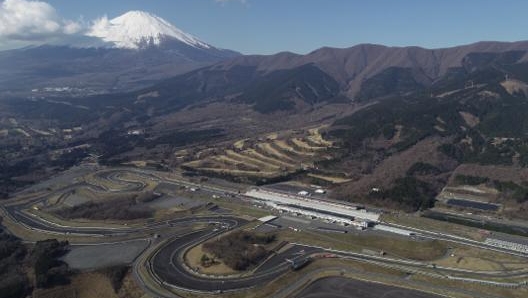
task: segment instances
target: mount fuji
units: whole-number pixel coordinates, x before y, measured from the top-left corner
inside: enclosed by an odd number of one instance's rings
[[[131,11],[109,21],[107,18],[102,18],[96,21],[86,35],[98,38],[109,43],[117,48],[136,49],[144,48],[150,46],[159,46],[165,41],[172,39],[179,41],[189,46],[201,49],[210,49],[214,47],[200,40],[196,37],[184,32],[158,16],[142,11]]]
[[[5,93],[47,92],[59,90],[64,93],[76,92],[81,94],[116,92],[146,87],[157,81],[238,56],[238,52],[218,48],[205,42],[194,36],[179,29],[167,21],[151,13],[140,11],[131,11],[112,19],[104,17],[97,20],[82,34],[60,44],[34,46],[0,52],[0,92]]]

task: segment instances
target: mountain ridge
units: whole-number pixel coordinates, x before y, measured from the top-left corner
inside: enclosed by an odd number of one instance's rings
[[[528,64],[527,59],[528,41],[512,43],[485,42],[446,49],[430,50],[416,47],[394,48],[377,45],[360,45],[346,49],[322,48],[306,55],[284,52],[274,55],[242,56],[197,69],[162,81],[140,90],[77,98],[64,96],[58,99],[52,96],[16,98],[0,101],[5,120],[14,117],[39,129],[47,129],[51,119],[61,127],[82,127],[88,134],[76,136],[75,142],[85,142],[93,145],[98,155],[103,154],[105,163],[119,164],[128,160],[145,159],[145,152],[160,160],[174,157],[174,153],[195,144],[210,146],[216,154],[220,142],[230,149],[236,140],[252,138],[251,145],[273,132],[298,131],[320,127],[321,136],[335,144],[326,153],[331,153],[330,158],[314,164],[311,173],[346,179],[334,192],[337,199],[348,198],[351,193],[358,202],[381,205],[388,204],[411,211],[429,208],[459,165],[472,164],[475,170],[465,175],[483,176],[483,166],[493,165],[509,167],[513,174],[517,167],[528,167]],[[302,143],[291,141],[290,145],[302,151]],[[144,135],[131,136],[128,132],[135,130],[143,131]],[[515,200],[528,203],[528,196],[524,194]],[[381,192],[371,193],[372,188],[379,188]],[[6,120],[6,128],[15,125]],[[139,71],[137,76],[144,79],[143,73]],[[355,82],[360,88],[352,89]],[[158,50],[154,47],[144,52]],[[144,51],[128,50],[133,53]]]
[[[501,42],[485,41],[459,46],[436,49],[428,49],[415,46],[401,47],[392,47],[374,44],[361,44],[346,48],[339,48],[323,47],[304,55],[287,52],[282,52],[271,55],[245,55],[224,61],[212,67],[216,69],[227,69],[236,65],[253,66],[259,71],[266,73],[281,69],[286,69],[298,67],[302,65],[312,63],[333,77],[345,87],[345,93],[352,98],[359,92],[363,80],[370,78],[384,70],[390,67],[410,68],[421,72],[425,78],[429,78],[429,84],[443,75],[450,69],[462,66],[462,61],[468,54],[476,52],[492,53],[512,51],[528,51],[528,41],[508,42]],[[528,54],[525,53],[519,62],[528,61]]]
[[[415,47],[391,47],[367,44],[344,49],[322,48],[305,55],[283,52],[272,55],[243,55],[166,80],[144,90],[140,90],[133,96],[150,92],[159,92],[160,96],[153,105],[164,108],[159,110],[169,111],[172,104],[176,106],[214,101],[221,102],[241,102],[249,104],[256,110],[263,113],[270,113],[281,111],[297,112],[329,103],[357,103],[373,101],[389,96],[405,94],[409,92],[425,92],[436,93],[463,88],[466,83],[477,85],[490,79],[495,80],[507,76],[525,81],[523,69],[527,63],[528,41],[511,43],[495,42],[484,42],[444,49],[432,50]],[[479,70],[485,70],[473,76]]]

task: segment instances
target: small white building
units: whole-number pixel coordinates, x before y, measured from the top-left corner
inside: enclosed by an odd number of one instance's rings
[[[130,130],[126,133],[129,135],[139,135],[143,134],[143,130],[136,129],[134,130]]]
[[[274,220],[278,217],[277,216],[271,215],[263,217],[262,217],[257,220],[261,222],[263,223],[266,223]]]
[[[412,236],[416,234],[414,231],[398,228],[385,225],[381,224],[377,224],[379,225],[374,226],[374,230],[376,230],[393,233],[400,235],[408,236]]]

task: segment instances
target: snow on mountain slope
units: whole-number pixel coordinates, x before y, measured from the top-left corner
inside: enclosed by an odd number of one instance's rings
[[[159,17],[143,11],[130,11],[109,21],[106,16],[96,21],[87,33],[88,36],[99,38],[106,42],[113,44],[113,47],[119,48],[136,49],[151,45],[160,45],[165,38],[174,38],[188,45],[196,48],[207,49],[211,48],[211,46],[195,37],[182,31],[163,19]]]

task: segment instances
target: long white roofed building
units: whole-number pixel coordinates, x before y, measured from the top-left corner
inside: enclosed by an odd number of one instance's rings
[[[345,220],[343,221],[359,220],[376,223],[379,222],[380,214],[367,211],[363,209],[359,210],[355,207],[336,202],[322,201],[300,196],[283,194],[259,189],[251,189],[244,195],[262,201],[273,208],[289,210],[293,208],[301,213],[305,212],[306,215],[313,216],[315,212],[322,215],[317,217],[330,217]]]

